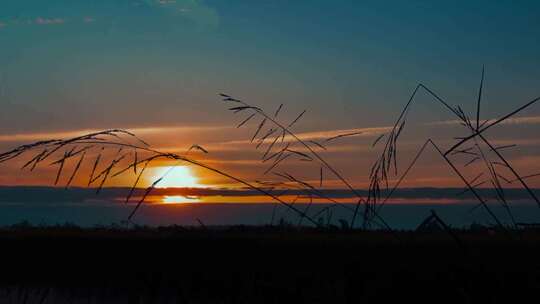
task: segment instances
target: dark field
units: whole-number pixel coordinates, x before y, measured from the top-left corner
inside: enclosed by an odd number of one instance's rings
[[[505,303],[535,299],[540,291],[540,233],[533,231],[498,232],[486,230],[475,232],[456,232],[458,241],[445,232],[423,233],[400,232],[394,235],[385,232],[289,230],[242,227],[231,228],[189,229],[178,227],[129,231],[102,229],[86,230],[63,228],[4,230],[0,233],[1,249],[1,280],[0,303],[282,303],[289,300],[298,303],[353,303],[411,299],[457,303],[478,302]]]

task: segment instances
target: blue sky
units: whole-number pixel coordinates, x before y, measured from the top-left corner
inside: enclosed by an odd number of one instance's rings
[[[366,104],[377,103],[377,112],[386,111],[401,103],[417,82],[429,83],[450,98],[473,98],[483,63],[488,71],[488,97],[492,97],[494,110],[506,109],[502,102],[512,96],[511,104],[516,104],[533,95],[539,79],[538,56],[540,49],[540,6],[536,1],[467,1],[437,4],[432,1],[196,1],[127,1],[3,1],[1,6],[0,59],[2,78],[10,97],[39,112],[42,104],[51,104],[55,110],[68,105],[87,107],[113,103],[112,108],[120,108],[132,102],[142,106],[149,99],[154,99],[165,108],[179,109],[191,101],[211,105],[215,92],[226,91],[266,102],[277,99],[313,108],[314,115],[325,109],[329,99],[338,110],[335,116],[351,115],[344,122],[354,124],[358,115],[347,114],[364,110]],[[359,116],[370,124],[378,123],[369,117]],[[177,118],[164,116],[168,123],[174,123]],[[50,127],[66,128],[60,121]],[[210,114],[210,120],[219,119]]]
[[[226,113],[216,94],[224,91],[271,109],[284,102],[292,115],[308,109],[298,131],[307,132],[388,126],[393,120],[417,83],[421,82],[431,87],[454,104],[462,104],[465,109],[473,112],[482,66],[486,68],[485,106],[482,113],[484,118],[493,118],[540,95],[540,1],[273,1],[121,0],[71,1],[63,0],[36,1],[3,0],[0,6],[0,94],[2,106],[0,117],[0,135],[73,131],[84,129],[207,126],[234,126],[235,118]],[[420,106],[413,112],[417,121],[426,123],[453,118],[424,96],[419,97]],[[178,134],[181,145],[188,141],[202,144],[238,139],[231,133],[201,131],[200,136]],[[525,141],[537,138],[538,124],[529,124],[527,128],[504,136]],[[410,137],[411,141],[422,141],[426,131]],[[540,109],[536,107],[527,112],[528,116],[540,116]],[[3,140],[0,147],[6,148],[20,142]],[[535,146],[526,151],[534,154]]]

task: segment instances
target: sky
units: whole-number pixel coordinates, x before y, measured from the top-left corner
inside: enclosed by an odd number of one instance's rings
[[[118,128],[131,130],[160,151],[182,153],[195,143],[210,152],[193,151],[195,159],[249,181],[275,179],[272,174],[262,174],[269,166],[260,162],[262,151],[249,141],[258,124],[255,119],[241,128],[235,128],[247,115],[228,112],[231,104],[222,101],[218,93],[225,93],[260,107],[272,114],[283,103],[279,118],[286,125],[306,109],[306,113],[292,128],[303,139],[322,142],[333,136],[355,132],[363,134],[334,140],[322,154],[355,188],[369,187],[369,171],[380,150],[380,146],[371,147],[377,137],[388,132],[417,84],[421,83],[474,117],[482,70],[485,66],[481,119],[495,119],[540,96],[540,3],[536,1],[299,1],[106,0],[85,1],[63,0],[36,1],[3,0],[0,4],[0,151],[7,151],[20,145],[51,138],[67,138],[95,130]],[[426,139],[431,138],[443,147],[449,147],[466,131],[453,117],[423,91],[418,94],[399,144],[400,174]],[[522,175],[533,175],[539,172],[540,105],[534,105],[512,120],[485,133],[495,145],[518,144],[503,152]],[[462,181],[448,169],[447,164],[431,149],[425,155],[403,183],[404,187],[463,187]],[[19,169],[32,155],[25,155],[13,161],[0,164],[0,185],[53,185],[57,170],[55,166],[42,166],[32,173]],[[167,182],[168,186],[237,187],[231,180],[196,167],[176,176],[191,182]],[[320,166],[294,159],[283,163],[277,170],[293,172],[311,183],[319,180]],[[140,185],[150,185],[171,162],[157,162]],[[105,186],[127,186],[133,184],[134,176],[124,176],[109,182]],[[337,178],[324,171],[325,188],[343,188]],[[471,180],[478,172],[476,163],[465,168]],[[540,187],[540,177],[527,179],[532,187]],[[77,176],[74,186],[86,185],[85,177]],[[455,160],[465,167],[470,158]],[[89,172],[90,164],[82,169]]]

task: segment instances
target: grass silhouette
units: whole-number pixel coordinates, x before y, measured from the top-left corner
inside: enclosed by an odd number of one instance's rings
[[[299,217],[299,226],[305,220],[315,226],[320,226],[313,215],[309,214],[311,202],[317,198],[333,204],[331,208],[340,207],[347,209],[352,214],[348,226],[354,228],[363,205],[362,228],[378,227],[389,231],[393,230],[379,213],[417,163],[428,147],[433,148],[449,167],[450,171],[461,179],[465,187],[462,193],[471,192],[481,206],[498,226],[503,227],[502,221],[494,214],[484,197],[475,189],[487,183],[495,190],[497,202],[506,210],[515,228],[516,223],[511,210],[511,205],[505,195],[504,185],[517,182],[540,207],[540,201],[525,181],[539,174],[520,175],[500,151],[516,146],[512,144],[496,147],[484,136],[484,132],[535,104],[540,98],[535,98],[522,106],[494,120],[481,120],[481,108],[485,71],[483,67],[479,88],[474,122],[459,106],[452,105],[422,83],[417,85],[389,131],[380,135],[372,142],[371,147],[380,151],[369,172],[368,196],[361,195],[351,184],[320,152],[325,151],[328,145],[339,139],[358,135],[363,132],[350,132],[326,138],[321,141],[301,139],[292,129],[307,114],[305,109],[288,123],[280,121],[280,115],[284,110],[283,104],[270,114],[259,107],[227,94],[219,94],[223,101],[234,105],[228,109],[234,113],[248,113],[247,117],[241,120],[237,128],[246,126],[249,121],[259,120],[250,140],[258,150],[261,146],[261,163],[269,165],[262,175],[281,179],[250,182],[203,163],[190,156],[190,152],[210,153],[200,145],[193,145],[183,154],[170,153],[158,151],[136,135],[126,130],[114,129],[82,135],[73,138],[42,141],[20,146],[12,150],[0,154],[0,164],[28,154],[32,157],[20,168],[32,171],[39,165],[58,166],[54,184],[58,185],[66,168],[66,162],[72,159],[78,160],[65,185],[68,189],[84,163],[91,162],[92,168],[88,181],[88,187],[95,185],[98,194],[110,179],[132,170],[135,180],[124,202],[129,202],[143,174],[153,161],[166,159],[197,166],[228,178],[262,194],[269,197],[277,203],[296,213]],[[420,90],[425,92],[446,111],[454,115],[467,130],[467,134],[457,138],[457,142],[448,149],[442,149],[434,140],[427,138],[403,173],[399,174],[398,148],[400,137],[406,129],[408,115]],[[342,204],[324,194],[320,189],[329,175],[334,176],[356,199],[357,203],[354,209]],[[318,186],[304,181],[281,169],[289,161],[303,161],[318,167]],[[301,189],[309,200],[308,208],[300,211],[295,205],[295,201],[288,202],[280,197],[287,193],[286,189]],[[128,219],[130,221],[164,176],[155,179],[137,202]],[[470,166],[476,166],[481,162],[485,169],[470,180],[466,179],[463,170]],[[462,166],[451,158],[456,155],[470,156]],[[92,162],[87,156],[91,151],[98,154]],[[390,176],[395,176],[398,180],[391,186]],[[506,170],[512,177],[505,176],[500,170]],[[274,189],[283,189],[283,193],[275,193]],[[108,153],[115,155],[108,161]],[[44,163],[53,159],[48,165]],[[471,142],[473,146],[465,146]]]
[[[64,163],[69,159],[82,152],[84,150],[73,152],[78,145],[85,145],[84,152],[93,149],[99,149],[99,153],[93,164],[89,178],[88,187],[100,179],[99,185],[96,190],[98,194],[107,180],[131,169],[137,172],[137,166],[143,166],[136,179],[131,191],[125,200],[128,202],[144,171],[153,161],[160,159],[168,159],[186,163],[200,167],[229,178],[263,194],[286,206],[316,226],[317,222],[303,212],[264,189],[244,180],[200,162],[190,157],[173,153],[167,153],[156,150],[135,135],[125,130],[114,129],[84,135],[64,140],[54,140],[42,141],[27,145],[20,146],[10,151],[0,154],[0,163],[9,161],[26,153],[31,153],[36,150],[43,149],[46,153],[40,152],[28,163],[23,166],[23,170],[31,164],[33,168],[55,156],[55,152],[61,155],[59,159],[49,164],[59,166],[55,181],[55,186],[59,181],[64,168]],[[144,194],[128,217],[128,221],[132,219],[136,212],[145,201],[147,197],[163,178],[163,177],[157,179],[146,189]],[[96,173],[102,159],[102,153],[112,149],[117,149],[116,156],[100,173]],[[197,150],[208,153],[205,149],[197,145],[193,145],[188,151]],[[129,142],[124,135],[136,139],[137,143]],[[83,159],[81,158],[72,176],[77,172]],[[147,158],[139,159],[141,153],[149,154]],[[133,161],[125,163],[128,156],[133,156]],[[131,151],[120,155],[125,148]],[[71,183],[71,176],[66,186]],[[119,170],[113,174],[113,169]]]
[[[127,218],[130,222],[155,188],[167,174],[157,178],[142,192],[138,189],[142,176],[155,161],[168,160],[200,167],[230,179],[274,200],[270,225],[251,227],[211,227],[198,218],[199,227],[141,227],[133,223],[129,229],[122,225],[84,229],[71,225],[52,227],[35,227],[24,223],[0,230],[0,240],[6,249],[3,253],[3,275],[0,282],[0,301],[27,303],[107,303],[221,302],[240,303],[274,303],[283,301],[351,303],[361,301],[401,300],[408,296],[416,298],[423,296],[431,301],[443,294],[454,302],[480,302],[491,296],[492,302],[524,300],[537,294],[538,276],[537,257],[540,252],[538,225],[520,222],[514,218],[505,185],[519,183],[522,190],[538,203],[537,197],[525,181],[540,174],[520,175],[502,153],[516,145],[495,146],[485,137],[484,132],[536,103],[537,98],[495,120],[481,120],[484,73],[483,69],[475,113],[469,116],[460,106],[452,106],[423,84],[417,86],[389,131],[378,136],[370,145],[379,152],[370,169],[368,193],[354,188],[322,154],[332,144],[343,138],[355,136],[360,132],[349,132],[318,140],[305,140],[292,131],[305,115],[305,110],[288,123],[280,121],[285,105],[269,112],[226,94],[220,94],[224,101],[233,104],[231,112],[247,114],[236,127],[245,127],[250,120],[258,122],[249,139],[261,155],[264,180],[247,181],[197,160],[190,153],[210,153],[203,146],[193,145],[183,154],[169,153],[157,150],[131,132],[118,129],[105,130],[68,139],[56,139],[24,145],[0,154],[0,163],[28,156],[21,169],[31,171],[40,166],[57,166],[54,184],[58,185],[66,179],[65,188],[69,188],[85,163],[91,167],[87,184],[99,193],[108,181],[124,173],[134,175],[134,181],[125,198],[126,204],[140,194]],[[496,227],[471,225],[470,229],[453,229],[434,210],[415,232],[393,230],[380,213],[428,149],[433,149],[448,167],[449,173],[459,176],[465,188],[455,195],[471,195],[479,202],[473,209],[482,208],[490,215]],[[406,166],[399,164],[399,140],[410,124],[407,119],[419,90],[425,91],[444,109],[457,117],[465,132],[451,148],[445,149],[428,137]],[[329,176],[334,176],[358,203],[352,207],[331,197],[322,187]],[[283,169],[290,161],[306,162],[316,169],[315,182],[308,182]],[[492,211],[487,201],[495,199],[503,208],[513,224],[508,228]],[[297,221],[288,222],[277,217],[278,205],[299,216]],[[340,227],[332,224],[334,208],[344,208],[351,216],[349,220],[338,219]],[[311,207],[315,198],[332,204],[315,212]],[[482,166],[483,170],[470,179],[465,178],[465,170]],[[478,187],[489,184],[494,194]],[[73,171],[67,172],[69,160],[74,163]],[[308,199],[304,209],[297,202]],[[356,229],[360,216],[362,229]],[[441,230],[432,230],[432,223]]]
[[[518,180],[522,187],[540,207],[540,202],[525,180],[539,174],[521,176],[500,152],[500,150],[517,146],[513,144],[496,147],[482,134],[487,130],[530,107],[538,101],[540,97],[534,99],[513,111],[493,121],[487,120],[481,122],[481,108],[485,71],[483,67],[476,105],[476,119],[473,123],[459,105],[453,106],[422,83],[417,85],[395,122],[389,133],[379,135],[372,144],[373,149],[386,137],[385,144],[370,171],[369,193],[367,197],[361,196],[341,174],[315,150],[315,147],[325,150],[328,143],[337,139],[362,134],[358,132],[342,134],[323,139],[324,144],[316,141],[305,141],[298,137],[291,129],[307,111],[304,111],[285,127],[286,124],[278,122],[277,117],[284,105],[280,104],[273,117],[258,107],[226,94],[220,94],[224,101],[238,105],[229,109],[235,113],[253,112],[237,126],[244,126],[248,120],[257,118],[261,120],[251,140],[253,142],[267,123],[272,124],[266,135],[260,138],[257,148],[272,134],[278,129],[281,134],[274,137],[270,142],[263,156],[263,162],[274,159],[273,164],[263,173],[266,174],[275,170],[286,160],[293,159],[319,163],[319,187],[323,185],[323,169],[330,171],[347,188],[359,198],[350,221],[350,227],[354,227],[360,206],[364,206],[363,219],[363,227],[367,228],[374,224],[389,230],[390,228],[378,213],[400,185],[410,171],[417,163],[428,146],[434,149],[447,164],[453,173],[461,179],[465,186],[464,192],[472,192],[480,204],[498,226],[503,227],[502,223],[488,206],[487,201],[474,189],[488,182],[495,190],[498,202],[504,207],[515,226],[515,222],[509,204],[504,195],[504,187],[501,180],[509,184]],[[461,125],[467,128],[470,133],[459,138],[457,143],[445,151],[431,139],[426,140],[404,172],[393,186],[389,186],[389,175],[398,176],[398,144],[400,136],[405,129],[408,114],[420,89],[427,92],[442,108],[457,117]],[[474,156],[464,164],[463,168],[470,166],[482,160],[486,169],[470,181],[465,178],[463,171],[449,156],[461,154]],[[320,197],[316,188],[295,178],[291,174],[285,173],[277,175],[303,187],[306,192],[327,200],[328,198]],[[514,179],[507,178],[498,171],[494,165],[498,165],[509,170]],[[484,145],[496,156],[497,160],[490,160],[480,144]],[[291,146],[295,143],[306,149],[307,154],[292,149]],[[385,198],[381,197],[381,189],[391,190]],[[476,181],[487,172],[490,180]],[[460,148],[471,140],[475,141],[472,147]],[[285,136],[291,137],[292,142],[284,142]],[[286,187],[290,185],[284,183],[279,186]],[[299,159],[290,156],[301,156]],[[277,152],[270,153],[277,148]]]

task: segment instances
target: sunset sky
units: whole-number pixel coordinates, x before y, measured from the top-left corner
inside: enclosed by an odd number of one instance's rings
[[[473,118],[476,114],[476,102],[483,65],[485,74],[481,119],[495,119],[540,96],[540,1],[461,1],[436,4],[432,1],[327,1],[95,0],[91,1],[55,0],[2,0],[0,6],[0,153],[33,141],[70,137],[97,130],[116,128],[131,130],[160,151],[183,153],[195,143],[210,152],[191,151],[192,158],[250,181],[276,179],[272,174],[262,175],[269,165],[260,162],[265,147],[257,149],[250,140],[260,120],[254,120],[241,128],[235,126],[248,116],[227,111],[232,105],[221,100],[219,93],[225,93],[274,113],[280,104],[284,104],[278,119],[287,125],[306,109],[307,111],[292,128],[302,139],[322,141],[333,136],[354,132],[363,134],[332,141],[321,154],[357,188],[367,188],[369,171],[380,149],[371,145],[377,137],[388,132],[417,84],[422,82],[454,106],[460,105]],[[399,146],[400,174],[428,137],[447,148],[457,141],[453,137],[470,135],[466,129],[455,122],[455,118],[421,90],[410,113]],[[486,136],[496,145],[518,144],[503,152],[522,175],[540,173],[540,107],[539,103],[487,132]],[[404,187],[463,187],[461,183],[437,154],[429,150],[404,183]],[[30,154],[0,165],[0,185],[53,185],[58,167],[43,165],[32,173],[18,169],[31,158]],[[234,187],[234,181],[196,167],[177,173],[182,182],[166,182],[167,186]],[[318,182],[320,166],[295,159],[286,162],[277,170],[293,172],[306,181]],[[143,181],[148,186],[171,162],[156,162]],[[133,183],[134,175],[127,175],[112,180],[105,186],[127,186]],[[335,188],[344,187],[326,171],[324,187]],[[478,172],[474,165],[467,167],[467,176],[473,178]],[[80,174],[74,185],[86,185],[86,175]],[[540,187],[540,178],[527,180],[532,187]],[[471,157],[455,157],[463,167]],[[90,172],[90,163],[82,171]]]

